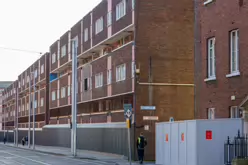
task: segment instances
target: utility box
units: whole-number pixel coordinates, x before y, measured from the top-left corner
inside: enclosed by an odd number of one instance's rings
[[[241,134],[243,133],[243,119],[216,119],[214,120],[192,120],[173,122],[166,122],[156,123],[156,164],[161,165],[224,165],[224,144],[228,137],[233,138],[237,134],[239,129]]]

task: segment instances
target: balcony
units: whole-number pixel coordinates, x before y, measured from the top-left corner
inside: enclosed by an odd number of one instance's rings
[[[117,33],[113,35],[109,38],[105,40],[94,46],[88,50],[84,52],[79,55],[78,56],[79,59],[83,59],[88,58],[97,52],[99,52],[106,47],[111,44],[129,35],[134,31],[134,25],[132,24],[128,26]]]
[[[72,65],[72,60],[70,60],[65,63],[59,66],[57,66],[59,67],[55,69],[50,72],[51,73],[59,73],[67,69],[71,69]]]

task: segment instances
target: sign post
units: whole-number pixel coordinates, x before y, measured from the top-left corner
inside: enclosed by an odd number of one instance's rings
[[[129,154],[129,161],[130,165],[132,164],[131,159],[131,138],[130,131],[131,127],[132,111],[132,105],[130,104],[124,104],[124,115],[126,119],[127,128],[128,134],[128,138]]]

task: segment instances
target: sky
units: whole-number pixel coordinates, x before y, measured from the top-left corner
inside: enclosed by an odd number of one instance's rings
[[[45,53],[49,51],[49,47],[82,18],[98,4],[102,0],[0,0],[0,81],[16,81],[18,76],[37,60],[40,56],[39,52]],[[3,48],[7,48],[23,50],[33,51],[35,52],[15,51]]]

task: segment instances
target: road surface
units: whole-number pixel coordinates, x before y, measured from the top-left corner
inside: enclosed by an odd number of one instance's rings
[[[26,150],[0,145],[0,164],[3,165],[116,165],[116,163],[100,161],[101,160],[87,160],[85,159],[83,160],[71,158],[69,157],[52,155]]]

